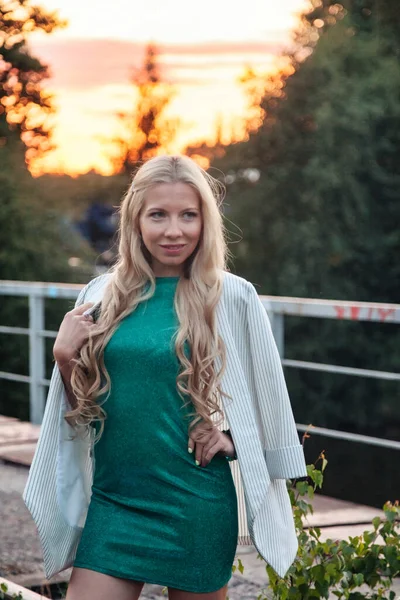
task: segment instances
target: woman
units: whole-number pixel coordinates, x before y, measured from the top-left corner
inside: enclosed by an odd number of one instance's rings
[[[282,372],[266,314],[251,283],[225,272],[226,246],[215,181],[186,156],[160,156],[145,163],[136,174],[121,206],[119,258],[111,273],[93,281],[81,292],[76,308],[64,317],[53,349],[59,375],[54,373],[41,434],[24,497],[37,523],[48,565],[55,548],[64,557],[46,568],[51,573],[74,564],[66,600],[138,599],[145,581],[167,586],[170,600],[225,600],[238,538],[243,538],[243,515],[244,511],[252,543],[282,576],[294,558],[297,545],[284,478],[307,475],[302,451],[297,435]],[[60,410],[59,443],[56,455],[50,437]],[[56,483],[42,479],[46,464],[48,472],[56,465]],[[44,525],[44,502],[53,514],[54,524]],[[63,429],[67,423],[73,434],[68,441]],[[241,475],[232,467],[237,456]],[[51,401],[59,396],[62,385],[63,401]],[[229,422],[230,431],[220,429]]]

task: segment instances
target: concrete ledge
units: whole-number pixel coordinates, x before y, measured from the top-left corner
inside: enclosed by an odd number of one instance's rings
[[[24,600],[48,600],[48,597],[43,596],[33,592],[15,583],[1,577],[0,578],[0,585],[4,583],[7,587],[7,592],[5,592],[5,596],[7,600],[11,598],[12,600],[14,593],[17,597],[20,593],[23,599]]]

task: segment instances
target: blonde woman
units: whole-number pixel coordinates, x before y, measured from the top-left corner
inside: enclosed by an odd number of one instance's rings
[[[167,586],[170,600],[225,600],[237,543],[252,543],[281,576],[295,558],[297,544],[285,479],[307,475],[305,465],[269,320],[252,284],[226,271],[227,252],[218,193],[220,185],[190,159],[183,156],[160,156],[145,162],[137,172],[121,206],[119,256],[113,271],[90,282],[80,294],[75,308],[63,319],[54,347],[55,366],[41,432],[24,497],[39,528],[47,576],[73,565],[67,600],[138,600],[145,582]]]

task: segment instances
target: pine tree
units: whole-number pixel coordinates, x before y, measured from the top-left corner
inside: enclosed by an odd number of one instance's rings
[[[178,126],[178,120],[167,119],[164,113],[174,95],[173,86],[165,81],[162,76],[158,58],[158,50],[154,44],[150,44],[146,47],[144,62],[140,68],[133,71],[131,78],[131,83],[137,93],[137,97],[133,112],[121,112],[117,114],[122,133],[111,141],[117,149],[112,159],[116,172],[131,174],[132,170],[143,161],[156,155],[162,151],[166,151],[173,140]]]

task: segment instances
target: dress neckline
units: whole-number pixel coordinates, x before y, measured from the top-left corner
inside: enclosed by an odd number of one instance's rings
[[[157,282],[158,283],[164,281],[178,281],[180,278],[180,276],[166,276],[168,277],[160,276],[156,276],[155,278]]]

